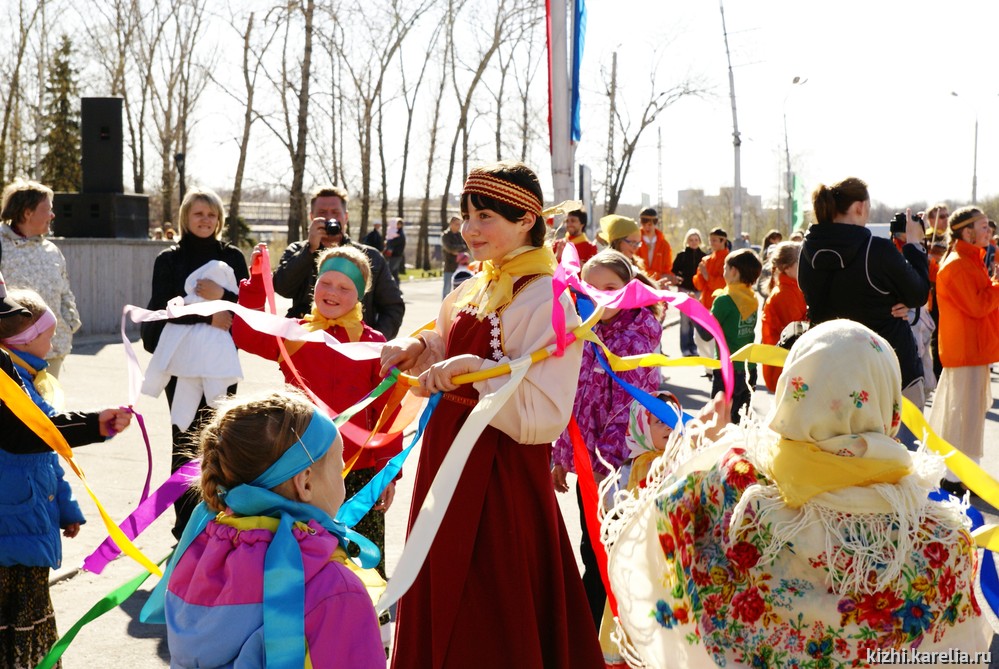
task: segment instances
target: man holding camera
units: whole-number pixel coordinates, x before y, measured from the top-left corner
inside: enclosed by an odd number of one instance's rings
[[[364,252],[371,264],[371,288],[364,294],[362,305],[364,322],[390,339],[396,336],[403,320],[405,305],[399,286],[392,278],[385,260],[379,250],[353,241],[348,236],[347,192],[340,188],[329,186],[317,190],[310,202],[310,216],[312,221],[307,239],[290,244],[283,254],[273,276],[274,288],[277,293],[292,300],[292,305],[286,315],[290,318],[302,318],[311,311],[313,291],[317,276],[317,258],[322,249],[346,245],[352,246]]]

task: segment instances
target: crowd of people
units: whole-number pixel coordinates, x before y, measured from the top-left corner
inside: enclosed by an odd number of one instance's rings
[[[370,484],[402,447],[402,437],[376,433],[387,394],[339,425],[331,420],[357,403],[393,369],[419,377],[414,393],[435,398],[415,468],[409,530],[431,509],[441,522],[413,581],[394,610],[393,667],[805,666],[869,666],[869,649],[987,649],[991,635],[975,593],[978,559],[960,500],[928,495],[939,486],[960,499],[968,492],[940,458],[899,439],[903,396],[922,409],[932,399],[929,422],[942,437],[980,463],[992,364],[999,361],[999,278],[994,262],[994,226],[977,206],[905,214],[905,230],[892,239],[871,235],[868,185],[856,177],[814,190],[815,223],[797,240],[769,230],[757,252],[742,234],[733,243],[724,227],[688,230],[676,255],[654,209],[601,218],[593,240],[585,209],[565,210],[554,235],[537,174],[521,163],[501,162],[472,169],[441,238],[444,278],[440,313],[429,329],[402,337],[405,225],[399,218],[353,242],[346,190],[326,185],[312,195],[307,238],[287,246],[272,274],[274,291],[292,301],[285,317],[308,332],[324,331],[338,341],[380,344],[380,359],[356,360],[320,342],[277,339],[229,311],[143,323],[141,339],[152,357],[142,391],[167,396],[172,426],[172,472],[198,457],[201,479],[175,505],[173,532],[179,543],[166,576],[162,606],[173,666],[385,666],[386,658],[372,595],[385,587],[385,558],[362,570],[354,561],[370,542],[385,555],[384,514],[394,501],[394,481],[381,488],[373,508],[351,529],[336,520],[341,504]],[[57,376],[80,323],[61,253],[45,236],[53,216],[51,189],[19,180],[3,191],[0,257],[0,365],[11,380],[74,446],[109,438],[129,426],[128,411],[65,412]],[[475,408],[509,381],[488,371],[554,344],[553,321],[576,327],[587,315],[584,295],[552,295],[553,276],[570,243],[581,261],[580,279],[598,294],[618,291],[633,283],[698,300],[714,318],[730,352],[755,342],[791,348],[785,366],[764,365],[759,389],[755,363],[736,362],[730,401],[720,372],[710,373],[710,401],[690,418],[656,366],[612,370],[607,359],[660,352],[668,308],[663,304],[603,308],[591,331],[602,344],[580,340],[530,366],[475,440],[446,508],[435,508],[434,485]],[[0,403],[0,503],[15,511],[0,516],[0,666],[35,666],[57,638],[47,576],[61,561],[59,532],[72,539],[84,521],[55,453],[29,428],[8,393]],[[192,188],[179,206],[179,239],[155,258],[148,309],[161,310],[171,301],[226,301],[262,311],[267,297],[261,246],[249,255],[220,239],[226,212],[217,194]],[[248,398],[235,395],[242,376],[237,349],[274,362],[291,388]],[[683,356],[720,357],[709,330],[683,310],[678,341]],[[582,575],[555,500],[571,486],[577,476]],[[600,487],[604,532],[589,531],[595,503],[584,494],[583,479]],[[773,392],[773,408],[765,418],[752,412],[752,392]],[[470,373],[487,373],[473,384],[454,381]]]

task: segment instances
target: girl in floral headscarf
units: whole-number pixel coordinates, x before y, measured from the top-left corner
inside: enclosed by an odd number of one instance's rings
[[[956,647],[968,652],[987,650],[992,634],[974,597],[977,556],[959,504],[927,499],[944,469],[941,458],[924,452],[910,453],[894,439],[899,425],[901,387],[898,363],[890,344],[867,328],[849,320],[834,320],[811,329],[793,346],[777,385],[775,406],[765,426],[750,421],[726,429],[715,445],[706,445],[671,474],[653,476],[636,501],[624,500],[605,521],[609,578],[632,655],[652,667],[759,666],[869,666],[879,649],[931,651]]]

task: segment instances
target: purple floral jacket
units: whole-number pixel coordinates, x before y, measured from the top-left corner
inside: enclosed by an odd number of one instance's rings
[[[615,468],[619,468],[630,456],[630,451],[625,442],[630,406],[633,400],[626,390],[607,375],[597,361],[594,345],[587,343],[584,348],[573,412],[590,456],[591,464],[596,474],[605,475],[609,472],[596,456],[597,451],[603,459]],[[650,310],[642,308],[621,311],[609,321],[598,323],[593,330],[610,351],[619,356],[625,356],[659,351],[663,327]],[[619,372],[618,377],[647,392],[658,390],[661,375],[657,367],[644,367],[633,371]],[[553,451],[553,464],[560,465],[568,471],[575,472],[571,444],[567,429],[554,444]]]

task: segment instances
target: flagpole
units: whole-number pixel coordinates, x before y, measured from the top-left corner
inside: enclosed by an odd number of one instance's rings
[[[567,7],[566,0],[547,0],[548,16],[549,96],[550,136],[550,144],[554,197],[554,203],[572,198],[572,154],[570,137],[569,108]]]

